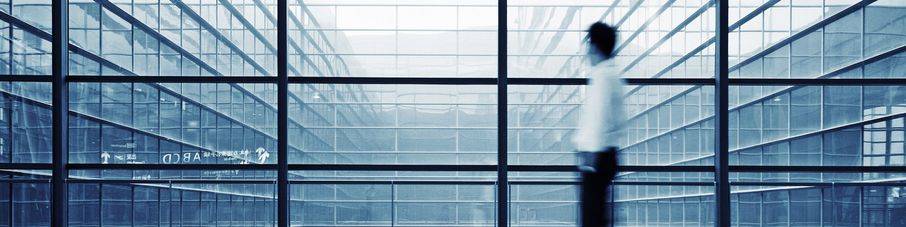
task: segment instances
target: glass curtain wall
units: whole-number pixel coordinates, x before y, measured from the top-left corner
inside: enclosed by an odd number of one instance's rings
[[[63,114],[52,111],[53,24],[52,0],[0,0],[0,189],[0,226],[51,226],[52,193],[52,158],[54,127],[66,130],[68,225],[77,226],[276,226],[281,216],[277,201],[288,200],[288,223],[292,226],[578,226],[577,164],[579,160],[571,140],[584,99],[587,71],[585,29],[596,20],[617,26],[620,36],[615,59],[628,83],[624,90],[628,121],[619,156],[621,164],[631,166],[621,173],[610,197],[617,226],[714,226],[716,208],[730,209],[731,226],[906,226],[905,88],[906,2],[895,0],[728,0],[728,18],[718,18],[714,0],[506,0],[68,0],[68,19],[68,49],[67,110]],[[715,197],[715,141],[719,133],[728,137],[730,199],[726,208]],[[729,62],[727,93],[716,93],[714,64],[718,57]],[[728,20],[727,55],[721,56],[715,37],[716,19]],[[54,114],[66,115],[69,125],[53,125]],[[714,130],[717,117],[728,120],[728,130]],[[286,151],[281,151],[281,129],[286,129]],[[728,98],[728,106],[717,105],[715,95]],[[286,17],[277,11],[279,3],[286,3]],[[277,44],[282,32],[287,34],[285,47]],[[283,170],[289,175],[286,183],[277,178]]]

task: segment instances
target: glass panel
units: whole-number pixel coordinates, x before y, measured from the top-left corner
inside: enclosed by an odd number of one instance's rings
[[[793,1],[792,7],[794,27],[792,34],[803,35],[787,42],[780,42],[785,38],[789,37],[788,26],[780,17],[772,17],[766,25],[757,24],[750,33],[745,30],[748,24],[743,25],[738,39],[731,38],[731,46],[738,45],[752,50],[742,52],[737,65],[731,62],[731,76],[738,77],[793,78],[835,78],[904,77],[903,68],[894,64],[902,61],[903,55],[898,49],[906,40],[906,36],[901,35],[906,28],[902,24],[903,17],[895,17],[900,11],[895,10],[905,5],[891,1],[878,1],[853,11],[843,11],[831,10],[822,14],[826,17],[836,13],[840,15],[839,19],[831,20],[814,30],[800,31],[794,28],[822,20],[820,9],[821,4],[814,5],[801,1]],[[778,16],[788,16],[790,6],[788,2],[784,1],[771,6],[766,12]],[[833,8],[848,7],[854,1],[834,1],[826,3],[826,7]],[[887,13],[882,19],[879,13]]]
[[[649,197],[645,196],[628,199],[617,198],[615,205],[616,222],[630,225],[647,226],[670,225],[676,225],[682,223],[693,226],[704,226],[713,225],[714,219],[714,198],[712,195],[713,187],[690,186],[677,187],[679,186],[618,186],[617,189],[621,192],[625,191],[629,193],[644,193],[654,191],[674,191],[692,189],[699,191],[706,192],[701,194],[693,194],[677,197]]]
[[[461,181],[478,182],[482,184],[493,184],[497,177],[496,172],[488,171],[390,171],[361,171],[339,170],[334,171],[320,170],[308,170],[304,171],[289,171],[289,178],[294,181],[303,181],[307,183],[325,181],[363,182],[386,181],[404,181],[408,182],[429,181],[448,181],[452,182]]]
[[[880,0],[866,7],[864,11],[864,34],[865,32],[863,50],[865,55],[869,56],[902,46],[906,41],[906,26],[903,22],[906,18],[902,15],[905,13],[902,9],[906,4],[895,0]]]
[[[0,66],[0,75],[49,75],[51,71],[51,54],[52,48],[51,39],[52,20],[50,11],[52,0],[33,0],[31,1],[6,1],[0,2],[0,12],[3,16],[0,22]]]
[[[69,225],[133,225],[148,226],[169,225],[212,226],[276,226],[276,202],[274,185],[260,184],[173,184],[169,185],[151,184],[109,184],[75,183],[69,185]]]
[[[495,187],[491,185],[466,185],[446,184],[440,185],[418,184],[319,184],[297,184],[291,186],[291,225],[345,226],[390,225],[471,226],[494,226],[495,218],[494,194]]]
[[[496,1],[483,0],[469,1],[409,1],[405,2],[391,1],[338,1],[322,0],[301,2],[290,1],[289,24],[290,42],[299,44],[290,46],[290,75],[297,76],[405,77],[497,77],[497,36]]]
[[[585,91],[583,86],[511,86],[508,90],[508,141],[508,160],[510,164],[534,164],[538,165],[551,164],[577,164],[576,150],[572,138],[579,119],[581,106],[584,102]]]
[[[12,82],[0,82],[0,162],[5,163],[51,163],[51,133],[52,129],[50,92],[46,92],[50,89],[50,83]]]
[[[72,83],[70,87],[70,154],[69,159],[71,163],[190,164],[215,164],[276,163],[276,86],[271,84],[190,84],[132,83]]]
[[[713,77],[713,46],[709,39],[713,33],[714,10],[709,1],[614,1],[610,2],[588,1],[571,1],[554,3],[549,1],[522,0],[509,2],[508,11],[508,72],[511,77],[589,77],[591,63],[586,59],[587,49],[585,40],[587,25],[597,21],[602,21],[618,28],[619,41],[614,49],[616,56],[614,60],[623,77],[655,78],[660,77]]]
[[[348,164],[496,164],[496,91],[494,86],[391,85],[330,85],[293,85],[290,90],[300,95],[291,94],[289,114],[291,121],[299,121],[298,125],[292,124],[290,128],[290,144],[301,144],[291,150],[290,163]]]
[[[731,98],[740,97],[739,104],[729,110],[732,115],[739,115],[739,121],[730,121],[730,161],[732,165],[859,166],[903,166],[903,127],[906,97],[899,95],[905,91],[903,86],[798,86],[788,87],[766,86],[754,86],[745,91],[743,87],[731,88]],[[758,91],[757,95],[749,101],[742,101],[740,96],[750,91]]]
[[[193,1],[181,2],[146,1],[107,3],[102,4],[96,1],[73,1],[69,4],[70,12],[70,39],[75,46],[71,46],[70,73],[80,75],[201,76],[225,76],[229,75],[248,76],[260,75],[265,76],[276,76],[276,21],[274,17],[276,1],[270,0],[252,2],[251,1]]]
[[[628,94],[624,99],[625,110],[628,122],[622,139],[617,143],[621,144],[621,162],[630,165],[658,165],[679,164],[696,160],[713,154],[713,124],[710,120],[713,115],[713,86],[626,86],[624,91]],[[510,164],[574,165],[578,163],[573,140],[574,132],[578,122],[585,95],[584,86],[510,86],[508,97],[509,113],[508,119]]]
[[[10,226],[50,226],[50,217],[47,213],[51,208],[51,185],[48,183],[12,183],[4,185],[11,186],[11,196],[7,196],[12,199],[12,225]]]
[[[903,186],[810,186],[779,188],[766,188],[754,190],[742,190],[736,187],[731,197],[733,206],[731,218],[734,226],[772,226],[781,225],[826,226],[836,225],[850,226],[867,225],[876,226],[895,225],[901,223],[902,219],[897,213],[903,206],[904,202],[900,195]]]
[[[574,185],[510,185],[510,226],[577,226],[579,223],[579,217],[578,187]]]

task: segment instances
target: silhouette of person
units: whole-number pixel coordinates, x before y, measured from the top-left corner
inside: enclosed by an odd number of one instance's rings
[[[586,88],[586,100],[578,126],[578,131],[574,137],[574,141],[582,159],[580,166],[582,181],[580,196],[581,202],[581,225],[585,227],[597,227],[609,225],[611,221],[607,207],[608,190],[616,174],[617,158],[617,152],[620,140],[625,134],[624,130],[625,118],[623,102],[623,81],[620,77],[620,69],[614,59],[614,50],[617,40],[617,34],[616,29],[602,22],[596,22],[589,27],[587,37],[587,45],[588,49],[587,58],[592,66],[587,75],[589,82]]]

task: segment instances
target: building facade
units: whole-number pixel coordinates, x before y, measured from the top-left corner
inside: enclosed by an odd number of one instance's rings
[[[749,171],[730,171],[732,226],[906,226],[906,194],[904,140],[906,91],[900,84],[859,84],[860,79],[898,79],[906,76],[904,45],[906,41],[906,2],[899,0],[729,0],[728,56],[715,55],[715,0],[534,1],[444,0],[421,1],[287,0],[287,18],[279,17],[275,0],[69,0],[68,34],[69,38],[68,127],[52,124],[53,18],[50,0],[0,0],[0,76],[0,170],[0,226],[51,226],[53,127],[65,127],[68,134],[68,224],[77,226],[277,226],[280,170],[288,173],[289,226],[578,226],[577,174],[567,169],[579,162],[571,139],[584,98],[584,81],[588,67],[583,40],[586,26],[597,20],[617,26],[620,34],[616,61],[623,67],[624,79],[714,79],[716,56],[728,60],[730,79],[804,79],[800,84],[730,84],[728,93],[716,95],[714,83],[631,83],[625,87],[628,121],[620,155],[621,165],[715,167],[715,95],[727,96],[729,166],[755,167]],[[623,171],[613,192],[615,226],[713,226],[715,221],[714,172],[677,171]],[[288,86],[284,104],[279,96],[278,65],[280,51],[286,51]],[[277,47],[280,20],[287,20],[287,50]],[[286,157],[279,157],[279,130],[286,127]],[[809,83],[808,79],[840,79],[857,82],[830,84]],[[280,107],[286,105],[286,125],[280,125]],[[848,171],[826,171],[821,167],[854,167]],[[277,168],[279,158],[287,159],[287,169]],[[880,170],[858,167],[894,167]]]

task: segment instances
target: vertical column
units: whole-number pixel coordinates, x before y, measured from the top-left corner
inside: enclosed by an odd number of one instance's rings
[[[51,226],[60,227],[67,226],[68,191],[66,181],[68,174],[66,166],[68,159],[67,141],[68,137],[68,121],[67,117],[68,107],[68,89],[66,78],[68,71],[68,0],[54,0],[52,4],[52,142],[52,202]]]
[[[288,15],[288,0],[277,0],[277,74],[278,80],[277,89],[278,101],[277,112],[278,118],[277,125],[278,131],[277,135],[278,151],[277,166],[278,164],[277,183],[277,206],[278,215],[277,226],[282,227],[289,227],[289,216],[288,212],[289,206],[288,160],[288,74],[288,51],[287,47],[288,33],[287,21]]]
[[[504,227],[509,226],[508,219],[508,183],[507,136],[507,36],[507,0],[498,0],[498,30],[497,69],[498,75],[497,79],[498,107],[497,124],[498,134],[497,141],[498,145],[497,170],[497,226]]]
[[[729,158],[728,151],[728,89],[729,85],[728,74],[728,0],[715,0],[716,13],[715,18],[716,22],[715,33],[716,50],[715,55],[715,135],[715,171],[714,175],[715,179],[715,226],[720,227],[729,227],[731,222],[730,215],[730,192],[728,158]]]

